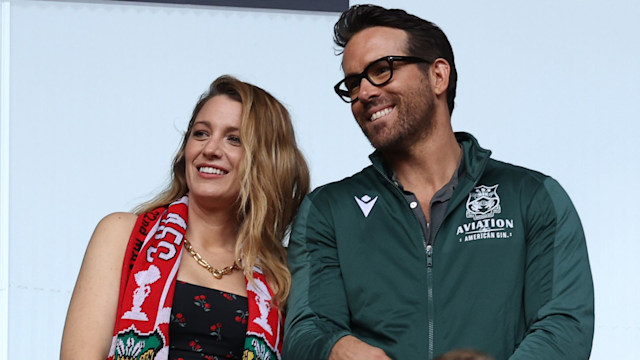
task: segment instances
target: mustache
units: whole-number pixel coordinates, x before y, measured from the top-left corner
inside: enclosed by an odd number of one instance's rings
[[[370,100],[369,100],[365,103],[363,103],[364,109],[368,111],[375,107],[385,104],[386,101],[380,98],[377,97]]]

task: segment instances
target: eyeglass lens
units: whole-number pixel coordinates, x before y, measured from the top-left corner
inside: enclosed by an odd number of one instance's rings
[[[388,58],[382,58],[368,65],[364,72],[359,75],[351,76],[345,79],[343,85],[347,89],[344,89],[349,95],[350,100],[354,100],[357,97],[362,79],[365,78],[374,85],[379,86],[390,80],[392,73],[392,61]]]

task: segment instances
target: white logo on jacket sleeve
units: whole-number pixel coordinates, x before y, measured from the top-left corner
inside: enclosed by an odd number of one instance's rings
[[[497,193],[497,188],[499,184],[492,186],[488,186],[482,185],[475,187],[469,195],[466,205],[466,217],[478,220],[489,218],[497,214],[501,213],[500,199]]]
[[[353,198],[357,201],[356,202],[360,208],[365,217],[369,217],[368,216],[376,202],[378,198],[376,195],[376,197],[372,199],[369,195],[365,195],[360,198],[356,197]]]

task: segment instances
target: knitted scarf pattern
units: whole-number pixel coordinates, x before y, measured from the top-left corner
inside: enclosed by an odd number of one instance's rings
[[[113,337],[108,360],[167,360],[169,353],[169,324],[177,274],[180,262],[187,225],[188,200],[186,195],[171,204],[140,215],[137,220],[126,250],[122,271],[118,307]],[[272,292],[269,288],[263,273],[255,266],[252,282],[246,279],[249,314],[243,356],[243,360],[281,360],[282,332],[283,321],[276,306],[272,306]]]

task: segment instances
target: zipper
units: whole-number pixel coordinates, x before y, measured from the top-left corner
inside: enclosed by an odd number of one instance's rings
[[[426,234],[422,233],[422,240],[427,258],[427,301],[428,323],[428,347],[427,352],[428,356],[427,360],[433,360],[434,348],[434,315],[433,292],[433,276],[432,272],[433,260],[433,245],[431,244],[430,235],[426,240],[425,237]],[[387,178],[387,176],[374,165],[374,169],[388,182],[395,188],[397,192],[406,203],[404,195],[398,187],[397,183],[394,182]],[[430,230],[430,223],[427,223],[428,230]],[[410,215],[414,216],[413,211]]]
[[[423,235],[423,243],[427,257],[427,292],[428,328],[428,360],[433,360],[434,354],[434,320],[433,283],[433,244],[431,244],[431,236],[425,240]],[[470,181],[470,184],[466,185],[462,191],[454,191],[441,225],[445,222],[451,211],[456,208],[459,203],[469,192],[472,188],[476,186],[480,176],[484,171],[490,155],[490,151],[483,150],[481,168],[477,168],[473,173],[477,175],[473,178],[468,168],[463,177],[467,177]],[[393,185],[404,200],[404,195],[398,188],[378,167],[374,165],[374,169],[387,181]],[[435,229],[433,236],[434,240],[440,226]],[[464,183],[460,178],[458,184]],[[462,151],[465,152],[465,147],[463,146]],[[431,226],[428,222],[426,226]]]
[[[428,359],[431,360],[433,359],[434,347],[434,314],[433,291],[433,276],[432,272],[433,260],[433,244],[426,244],[427,264],[427,272],[428,296],[427,300],[428,322]]]
[[[427,269],[428,295],[427,309],[428,313],[428,360],[433,360],[434,352],[434,314],[433,291],[432,267],[428,266]]]

